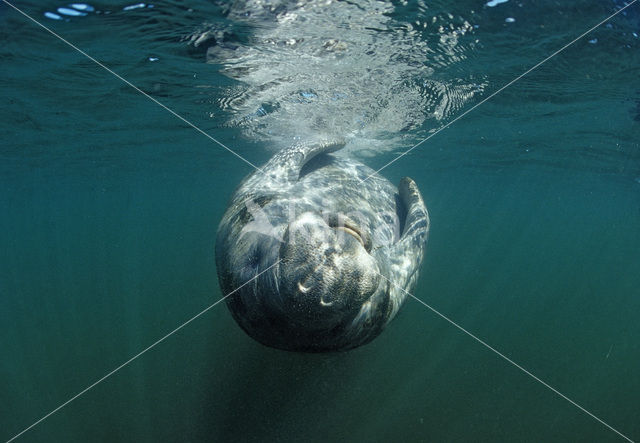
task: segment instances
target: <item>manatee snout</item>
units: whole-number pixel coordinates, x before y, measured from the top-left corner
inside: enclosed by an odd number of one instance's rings
[[[344,147],[343,140],[318,140],[297,143],[280,151],[260,170],[246,177],[234,193],[218,229],[216,240],[216,263],[221,288],[233,317],[248,335],[268,346],[291,351],[318,352],[348,350],[374,340],[396,315],[416,283],[424,252],[429,226],[428,213],[416,184],[410,179],[402,179],[397,187],[368,167],[344,156],[330,154]]]
[[[375,293],[380,283],[380,275],[377,262],[369,253],[371,249],[371,239],[352,221],[348,219],[337,223],[337,216],[330,216],[327,221],[317,214],[309,212],[303,214],[289,224],[284,235],[280,250],[280,268],[279,283],[281,294],[286,301],[293,321],[299,321],[309,327],[325,328],[335,326],[351,315],[357,313],[363,303]]]

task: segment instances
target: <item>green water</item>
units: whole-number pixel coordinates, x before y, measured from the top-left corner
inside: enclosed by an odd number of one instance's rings
[[[4,104],[0,114],[0,439],[6,441],[221,298],[213,254],[215,231],[232,190],[251,168],[6,6],[1,6],[0,88]],[[580,42],[381,172],[393,182],[408,174],[418,182],[430,211],[432,224],[425,263],[414,295],[631,439],[640,439],[640,321],[640,125],[638,118],[640,43],[630,32],[638,31],[638,7],[597,31],[598,43]],[[317,355],[295,354],[265,348],[248,338],[219,304],[33,428],[15,441],[622,441],[621,437],[415,300],[410,300],[379,339],[348,353]],[[248,138],[216,104],[234,83],[180,40],[208,16],[224,22],[218,7],[198,2],[191,13],[178,3],[155,4],[155,10],[87,17],[69,22],[45,20],[42,13],[63,5],[25,5],[25,10],[256,164],[263,164],[274,150],[268,142]],[[438,13],[452,9],[480,27],[469,37],[480,41],[464,60],[434,76],[485,77],[486,92],[465,103],[464,111],[614,11],[614,2],[578,2],[574,7],[541,0],[524,6],[511,2],[491,8],[472,1],[430,5]],[[409,147],[463,111],[441,122],[430,119],[406,134]],[[397,4],[394,18],[406,22],[433,11]],[[361,159],[376,169],[396,157],[399,150]],[[503,17],[517,18],[508,28]]]

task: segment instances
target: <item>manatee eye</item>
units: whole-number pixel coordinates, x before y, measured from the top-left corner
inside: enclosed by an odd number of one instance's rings
[[[247,260],[248,264],[253,267],[258,265],[259,261],[260,261],[260,257],[257,251],[253,251],[255,252],[249,256]]]
[[[245,256],[244,260],[246,265],[252,268],[256,268],[259,264],[262,258],[262,254],[260,248],[254,245],[254,246],[248,249]]]
[[[332,247],[330,248],[328,248],[325,252],[325,256],[327,257],[335,253],[336,253],[336,249]]]

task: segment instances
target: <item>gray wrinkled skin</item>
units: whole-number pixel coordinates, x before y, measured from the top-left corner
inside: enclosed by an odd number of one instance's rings
[[[277,153],[262,169],[267,174],[257,171],[245,178],[233,195],[217,231],[216,260],[219,279],[223,293],[228,294],[271,266],[277,264],[227,298],[227,304],[235,320],[251,337],[268,346],[293,351],[319,352],[355,348],[375,338],[396,314],[416,283],[426,244],[429,226],[428,212],[413,180],[403,177],[397,190],[388,180],[375,175],[360,183],[374,171],[363,164],[329,154],[344,145],[335,141],[294,145]]]

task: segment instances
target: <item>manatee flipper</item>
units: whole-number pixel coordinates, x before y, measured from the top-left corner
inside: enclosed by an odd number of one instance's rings
[[[391,275],[387,277],[392,281],[390,289],[390,306],[391,310],[389,318],[393,318],[407,296],[407,292],[412,291],[417,281],[420,267],[423,258],[427,240],[430,222],[428,211],[416,184],[410,177],[403,177],[400,182],[398,188],[399,195],[404,211],[404,227],[399,240],[390,249],[389,254]],[[409,267],[410,262],[415,264]]]
[[[398,188],[400,198],[405,208],[406,212],[404,227],[399,243],[403,243],[407,242],[417,247],[424,248],[427,238],[430,222],[428,212],[418,188],[415,182],[410,177],[405,177],[401,179]]]
[[[344,147],[345,143],[343,140],[334,140],[324,139],[324,140],[309,142],[301,142],[280,151],[265,165],[264,170],[267,171],[272,178],[281,181],[284,177],[286,181],[293,183],[298,181],[301,168],[313,158],[320,154],[334,152]]]

